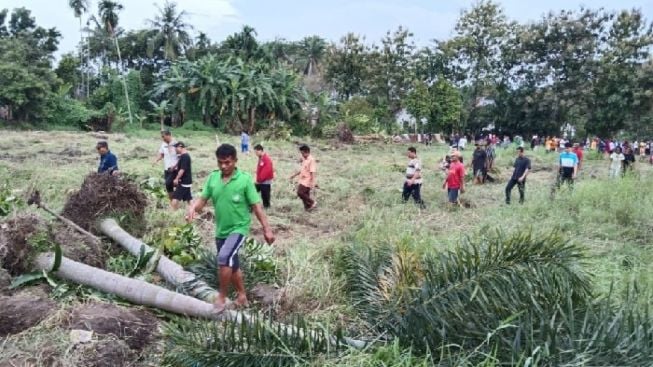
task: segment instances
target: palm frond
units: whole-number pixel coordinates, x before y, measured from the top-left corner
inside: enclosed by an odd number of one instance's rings
[[[262,316],[258,315],[250,317],[250,321],[200,321],[185,319],[178,319],[164,325],[164,334],[166,338],[166,350],[164,354],[164,362],[169,365],[194,367],[215,366],[293,366],[305,363],[319,356],[329,356],[337,354],[341,348],[333,346],[330,334],[325,330],[310,330],[305,322],[300,317],[294,320],[291,327],[284,326]]]
[[[476,345],[484,341],[488,334],[510,319],[522,316],[537,319],[538,315],[552,314],[569,299],[578,308],[591,300],[590,277],[580,266],[584,257],[580,248],[565,241],[557,234],[537,236],[527,231],[507,236],[500,233],[475,242],[467,241],[455,250],[428,256],[423,261],[406,251],[388,246],[375,249],[359,245],[351,245],[344,251],[343,264],[354,305],[373,330],[391,334],[417,351],[436,350],[444,344]],[[496,338],[503,338],[504,345],[513,345],[515,328],[508,328],[500,332]]]

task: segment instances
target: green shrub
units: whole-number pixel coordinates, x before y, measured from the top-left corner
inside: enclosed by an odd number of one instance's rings
[[[102,117],[102,112],[97,110],[91,109],[87,107],[80,101],[67,97],[56,97],[50,103],[47,121],[49,124],[63,126],[69,126],[77,128],[82,128],[92,119]]]

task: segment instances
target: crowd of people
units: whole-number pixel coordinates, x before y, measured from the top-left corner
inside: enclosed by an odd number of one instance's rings
[[[162,131],[161,136],[162,141],[153,165],[163,161],[163,177],[171,208],[176,211],[183,202],[187,204],[186,220],[192,221],[210,201],[215,211],[215,233],[220,283],[220,294],[215,303],[216,312],[220,312],[225,309],[227,302],[226,296],[232,284],[238,296],[234,302],[235,306],[248,306],[238,254],[250,230],[252,212],[262,225],[265,240],[271,245],[274,241],[274,234],[268,222],[265,212],[271,205],[271,195],[275,172],[273,160],[259,143],[252,148],[258,160],[255,177],[237,167],[238,160],[237,149],[230,144],[220,144],[215,153],[218,169],[209,175],[198,198],[193,199],[192,160],[185,143],[174,139],[170,131]],[[549,137],[541,139],[535,134],[531,140],[530,150],[543,148],[548,152],[559,152],[558,173],[553,192],[565,184],[572,187],[582,165],[585,150],[590,149],[602,153],[610,161],[609,177],[620,177],[633,167],[636,152],[641,156],[651,156],[651,141],[631,143],[597,139],[575,144],[563,138]],[[524,203],[527,178],[532,168],[531,161],[525,154],[524,139],[520,136],[500,138],[493,134],[474,137],[470,164],[472,185],[482,185],[496,180],[490,174],[494,166],[497,146],[507,149],[511,146],[516,147],[512,173],[505,187],[505,203],[510,205],[512,191],[516,185],[519,193],[519,203]],[[460,206],[461,194],[465,192],[466,171],[463,155],[469,140],[464,136],[453,135],[448,139],[450,151],[439,164],[444,177],[442,188],[446,193],[447,201],[450,206]],[[312,194],[316,186],[317,163],[307,145],[301,145],[299,149],[300,161],[299,169],[288,178],[296,181],[296,193],[306,211],[316,210],[317,203]],[[426,207],[421,192],[424,176],[424,169],[415,147],[408,147],[407,152],[407,162],[402,192],[403,203],[412,198],[422,210]],[[100,157],[98,172],[113,175],[119,175],[118,159],[109,149],[108,142],[100,141],[96,147]],[[250,137],[244,130],[241,134],[241,153],[249,155]]]

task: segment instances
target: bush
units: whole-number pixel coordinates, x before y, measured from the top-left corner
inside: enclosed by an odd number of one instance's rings
[[[50,103],[47,120],[47,124],[69,126],[82,129],[91,120],[102,117],[102,112],[92,109],[87,108],[82,102],[71,98],[58,96],[53,99]]]

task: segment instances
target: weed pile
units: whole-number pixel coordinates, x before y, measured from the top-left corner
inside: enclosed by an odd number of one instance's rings
[[[86,230],[93,231],[97,220],[104,217],[114,216],[119,217],[127,217],[134,223],[143,223],[145,207],[147,203],[147,197],[134,182],[124,178],[102,174],[93,173],[87,176],[81,186],[80,190],[71,195],[65,205],[62,214],[76,223]]]
[[[45,223],[39,216],[32,214],[25,214],[13,218],[6,221],[0,225],[0,263],[1,267],[7,270],[13,276],[19,275],[30,270],[30,264],[34,250],[33,245],[29,239],[39,233],[47,233],[48,229]]]

